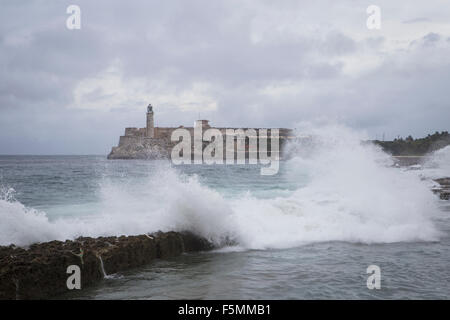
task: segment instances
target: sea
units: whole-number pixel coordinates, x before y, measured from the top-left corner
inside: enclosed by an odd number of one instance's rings
[[[62,299],[448,299],[450,295],[450,201],[441,200],[431,190],[437,185],[432,179],[450,176],[450,147],[438,150],[417,166],[398,166],[392,157],[371,144],[363,143],[359,134],[338,128],[326,135],[319,135],[306,143],[293,142],[294,157],[280,162],[280,171],[274,175],[261,175],[261,165],[175,165],[166,160],[107,160],[105,155],[71,156],[40,155],[0,156],[0,245],[14,245],[26,247],[33,243],[54,240],[74,239],[80,236],[134,235],[160,231],[190,231],[216,244],[216,250],[187,254],[164,260],[156,260],[148,265],[109,276],[94,286],[56,297]],[[380,287],[373,289],[368,288],[368,267],[374,265],[380,269]]]

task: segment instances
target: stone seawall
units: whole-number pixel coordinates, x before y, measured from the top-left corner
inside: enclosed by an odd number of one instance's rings
[[[51,298],[69,291],[66,285],[67,278],[71,275],[66,272],[69,265],[79,265],[81,272],[81,288],[87,287],[100,281],[107,275],[144,265],[156,259],[176,256],[186,252],[202,251],[214,248],[209,242],[190,233],[164,232],[147,235],[112,237],[86,238],[79,238],[73,241],[68,240],[64,242],[56,241],[31,245],[28,249],[12,246],[0,247],[0,299],[44,299]]]

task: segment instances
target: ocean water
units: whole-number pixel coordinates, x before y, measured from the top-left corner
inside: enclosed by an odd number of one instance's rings
[[[60,297],[72,299],[351,299],[448,299],[450,292],[450,204],[432,193],[433,178],[450,176],[450,147],[440,150],[419,167],[399,168],[394,166],[391,157],[373,146],[360,143],[362,136],[344,128],[333,128],[322,132],[314,132],[315,138],[291,144],[295,157],[280,164],[280,173],[272,176],[261,176],[259,167],[254,165],[194,165],[174,166],[169,161],[106,160],[106,156],[0,156],[0,245],[14,244],[24,246],[41,241],[73,239],[79,236],[128,235],[158,231],[189,230],[214,242],[220,248],[211,252],[187,254],[114,275],[95,286]],[[366,285],[368,265],[378,265],[381,270],[381,290],[369,290]]]

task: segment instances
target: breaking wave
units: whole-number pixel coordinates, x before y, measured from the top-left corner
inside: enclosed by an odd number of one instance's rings
[[[423,167],[424,174],[432,178],[441,178],[450,176],[450,145],[443,148],[432,153],[429,158],[425,162],[422,167]]]
[[[228,195],[202,183],[196,175],[186,175],[166,164],[161,164],[160,170],[152,173],[144,183],[136,184],[131,178],[128,182],[105,179],[101,184],[101,205],[99,211],[88,217],[64,217],[50,221],[44,213],[25,206],[13,198],[12,190],[2,190],[0,200],[0,244],[26,245],[40,241],[72,239],[78,236],[127,235],[159,231],[179,231],[188,230],[202,236],[219,245],[232,242],[245,249],[287,248],[314,242],[333,241],[343,241],[365,243],[385,243],[405,241],[433,241],[438,239],[439,233],[433,224],[433,218],[438,211],[438,200],[419,177],[394,168],[389,156],[373,145],[361,142],[365,137],[339,125],[319,129],[307,128],[311,135],[294,143],[290,148],[296,152],[293,158],[283,163],[281,174],[295,184],[287,193],[261,197],[249,192],[239,195]],[[260,176],[254,176],[254,183],[258,184]]]

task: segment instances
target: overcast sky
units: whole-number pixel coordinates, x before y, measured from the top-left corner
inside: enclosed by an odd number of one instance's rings
[[[372,137],[392,139],[398,135],[424,136],[435,131],[450,130],[450,2],[446,0],[417,0],[267,1],[219,0],[115,1],[34,1],[1,0],[0,16],[0,154],[107,154],[127,127],[144,127],[146,107],[150,101],[154,105],[156,126],[191,125],[198,115],[219,126],[294,127],[298,122],[326,118],[366,131]],[[81,30],[70,30],[66,28],[67,8],[71,3],[81,7]],[[367,7],[373,3],[381,8],[381,30],[370,30],[366,27]]]

